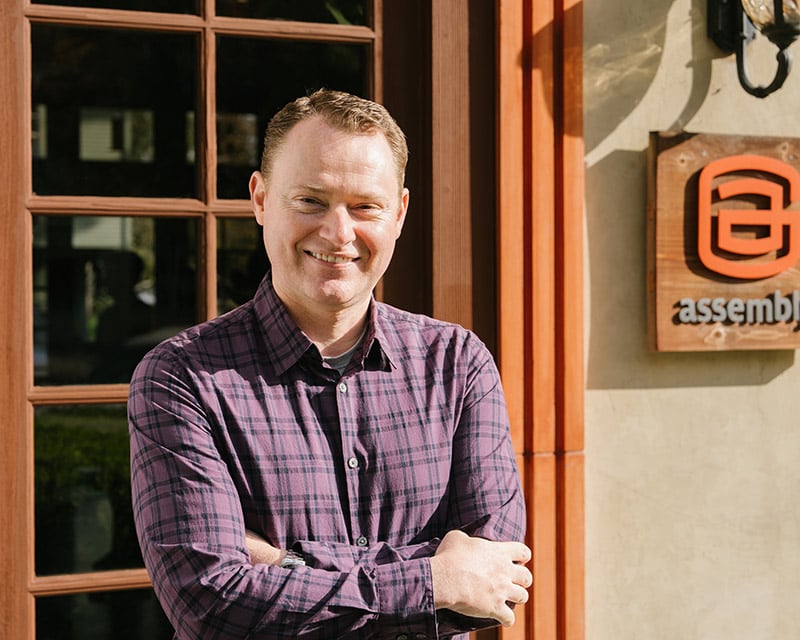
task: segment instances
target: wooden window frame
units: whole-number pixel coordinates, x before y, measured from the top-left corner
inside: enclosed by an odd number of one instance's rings
[[[0,259],[0,292],[15,304],[7,306],[0,336],[5,354],[0,369],[5,381],[0,388],[0,404],[4,409],[0,430],[7,461],[0,469],[2,508],[0,512],[0,569],[7,585],[0,592],[0,637],[34,638],[36,597],[146,588],[152,586],[144,568],[42,576],[35,574],[33,415],[36,405],[126,403],[128,384],[41,386],[33,385],[32,275],[30,271],[33,215],[70,216],[182,217],[199,219],[201,227],[201,320],[217,315],[216,270],[217,220],[251,218],[250,200],[217,198],[216,81],[216,36],[221,35],[300,41],[363,44],[370,48],[367,71],[369,88],[374,98],[381,99],[382,0],[372,0],[372,26],[360,26],[235,18],[214,15],[214,0],[202,0],[200,15],[164,14],[138,11],[55,6],[31,3],[26,0],[8,0],[0,5],[0,35],[4,47],[0,61],[4,91],[0,99],[0,120],[10,135],[2,136],[0,167],[9,187],[0,194],[0,241],[7,250]],[[35,195],[32,191],[31,154],[31,49],[31,25],[41,23],[85,27],[196,34],[199,40],[198,159],[201,163],[199,198],[153,198]]]

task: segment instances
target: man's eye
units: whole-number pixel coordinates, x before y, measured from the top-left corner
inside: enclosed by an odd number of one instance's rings
[[[298,202],[303,205],[312,207],[319,206],[321,204],[319,200],[313,197],[298,197]]]
[[[380,212],[382,208],[376,204],[369,203],[365,203],[356,206],[354,209],[365,213],[376,213]]]

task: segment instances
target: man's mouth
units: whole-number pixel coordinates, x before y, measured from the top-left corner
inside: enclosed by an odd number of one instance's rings
[[[319,253],[312,251],[306,252],[313,257],[317,259],[328,263],[335,264],[339,264],[348,263],[354,261],[354,258],[342,256],[336,256]]]

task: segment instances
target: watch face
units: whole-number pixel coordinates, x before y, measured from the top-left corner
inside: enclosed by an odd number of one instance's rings
[[[306,563],[303,557],[295,552],[291,551],[287,551],[286,555],[282,561],[280,565],[281,568],[294,568],[298,566],[305,566]]]

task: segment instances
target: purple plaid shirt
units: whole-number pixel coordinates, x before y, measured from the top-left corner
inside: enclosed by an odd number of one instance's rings
[[[342,376],[323,362],[317,349],[297,327],[274,292],[268,274],[252,301],[225,315],[188,330],[154,348],[137,368],[130,386],[129,413],[134,514],[145,563],[158,596],[179,638],[384,638],[418,640],[452,636],[493,623],[434,608],[429,560],[443,535],[452,528],[496,540],[523,540],[525,523],[524,505],[498,373],[490,353],[474,334],[458,327],[372,301],[366,337]],[[302,552],[308,565],[291,569],[251,564],[245,541],[245,528],[255,531],[275,546]]]

